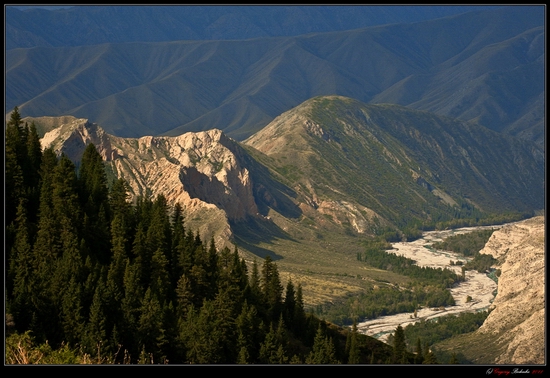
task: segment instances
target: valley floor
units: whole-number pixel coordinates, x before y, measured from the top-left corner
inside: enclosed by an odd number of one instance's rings
[[[417,318],[411,313],[404,313],[381,317],[358,324],[358,330],[364,334],[375,337],[382,341],[387,341],[388,336],[393,333],[398,325],[404,327],[409,324],[450,314],[457,314],[464,312],[480,311],[488,308],[494,299],[497,283],[485,274],[472,270],[466,272],[466,280],[450,290],[457,305],[444,308],[423,308],[417,311]],[[456,253],[445,251],[437,251],[431,248],[431,244],[452,235],[462,234],[478,230],[491,228],[498,229],[505,225],[468,227],[454,230],[434,231],[425,232],[422,238],[411,242],[392,243],[394,249],[387,251],[415,260],[420,267],[445,268],[454,270],[460,274],[461,266],[451,266],[450,261],[461,260],[465,262],[465,258]],[[467,296],[471,297],[472,301],[466,302]]]

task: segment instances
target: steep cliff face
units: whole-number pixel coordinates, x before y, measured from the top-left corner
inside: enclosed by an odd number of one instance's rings
[[[190,204],[203,202],[223,209],[230,220],[239,221],[259,213],[254,200],[249,170],[241,164],[239,146],[218,130],[210,130],[205,132],[187,133],[177,137],[163,137],[121,138],[110,136],[112,147],[115,152],[113,159],[106,158],[117,176],[125,178],[132,184],[132,190],[135,195],[145,195],[145,187],[155,194],[163,194],[170,202]]]
[[[481,334],[497,335],[497,344],[506,345],[496,357],[494,362],[498,364],[545,364],[545,300],[544,217],[540,216],[511,225],[494,232],[484,248],[480,253],[488,254],[499,260],[499,268],[501,272],[498,284],[498,293],[493,303],[493,310],[477,332]]]
[[[161,137],[121,138],[105,133],[101,127],[84,119],[79,119],[72,117],[42,117],[33,119],[44,136],[41,140],[43,148],[51,147],[59,154],[64,153],[75,162],[79,161],[87,144],[93,143],[106,162],[109,176],[123,178],[129,183],[131,200],[141,195],[145,196],[163,194],[171,204],[179,203],[183,205],[187,225],[198,232],[205,238],[212,236],[220,243],[229,239],[232,233],[230,223],[245,221],[250,218],[262,218],[255,201],[250,171],[243,163],[246,152],[236,143],[218,130],[184,134],[177,137]]]

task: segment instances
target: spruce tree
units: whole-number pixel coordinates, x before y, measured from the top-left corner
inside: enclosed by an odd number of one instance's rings
[[[415,351],[416,355],[415,356],[415,364],[422,364],[424,357],[422,349],[421,342],[420,338],[418,337],[417,339]]]
[[[296,307],[296,294],[293,283],[291,278],[289,278],[286,288],[285,292],[285,296],[283,308],[284,308],[283,313],[286,324],[291,325],[293,324]]]
[[[283,289],[281,284],[277,267],[272,261],[269,255],[265,258],[262,270],[261,285],[264,300],[266,304],[267,316],[269,320],[277,320],[282,310],[282,291]]]
[[[260,345],[259,358],[259,362],[263,364],[278,364],[281,357],[279,349],[282,346],[277,338],[276,333],[273,327],[273,323],[270,324],[269,332],[265,335],[265,339]]]
[[[82,285],[73,277],[71,277],[62,296],[61,313],[61,319],[64,337],[64,342],[67,342],[73,346],[81,342],[84,335],[85,326],[86,322],[83,313],[84,310],[82,304]]]
[[[322,328],[320,323],[315,337],[313,346],[312,350],[308,356],[306,360],[306,364],[337,364],[339,363],[335,355],[335,350],[333,342],[325,333]]]
[[[37,299],[36,298],[37,290],[35,270],[31,246],[29,239],[28,223],[26,214],[25,199],[21,197],[17,211],[17,216],[15,222],[17,229],[15,243],[11,252],[12,257],[8,272],[7,288],[9,310],[12,314],[17,328],[20,332],[27,330],[30,325],[32,319],[32,315],[36,310]]]
[[[162,361],[162,359],[166,357],[163,352],[167,342],[166,336],[166,332],[163,321],[164,320],[162,307],[160,301],[151,289],[147,289],[145,293],[140,311],[140,314],[138,330],[138,337],[140,344],[145,351],[153,355],[155,361]]]
[[[89,318],[86,328],[83,340],[84,351],[93,357],[97,357],[102,353],[109,352],[108,347],[106,344],[107,336],[107,326],[108,320],[105,313],[106,298],[105,297],[105,279],[100,279],[95,289],[94,295],[90,309]]]
[[[304,336],[304,330],[306,323],[306,316],[304,308],[303,296],[301,283],[299,283],[296,292],[296,296],[294,310],[293,321],[291,325],[293,331],[296,336]]]
[[[393,363],[398,364],[406,363],[406,344],[404,331],[401,325],[398,325],[394,334],[393,343],[393,352],[392,359]]]
[[[348,358],[348,364],[358,364],[360,361],[360,352],[359,350],[357,334],[358,334],[356,321],[354,320],[352,328]]]

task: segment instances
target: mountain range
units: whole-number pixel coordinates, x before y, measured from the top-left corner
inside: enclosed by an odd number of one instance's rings
[[[345,30],[385,24],[418,22],[476,10],[499,8],[495,6],[292,6],[123,6],[14,6],[6,6],[6,49],[15,48],[73,46],[128,42],[154,42],[184,40],[248,39],[261,37],[290,36],[318,32]]]
[[[23,116],[70,115],[100,124],[108,133],[124,137],[155,135],[175,136],[190,131],[201,131],[217,128],[237,140],[243,140],[260,130],[280,114],[315,96],[324,95],[342,95],[367,103],[394,103],[485,126],[492,130],[518,136],[544,145],[544,6],[513,6],[483,9],[425,21],[363,27],[358,29],[323,32],[316,30],[307,35],[264,37],[242,40],[195,40],[122,42],[106,40],[97,44],[72,46],[38,43],[34,47],[12,48],[6,52],[6,113],[18,105]],[[75,11],[66,9],[57,11],[14,11],[15,14],[62,14]],[[10,29],[8,35],[25,35]],[[119,10],[112,8],[113,18]]]
[[[301,282],[307,307],[324,304],[381,286],[403,288],[411,281],[407,276],[363,264],[358,257],[371,242],[418,238],[420,230],[509,221],[537,214],[545,207],[545,8],[541,6],[486,7],[161,7],[147,7],[79,7],[51,10],[6,8],[6,117],[16,105],[27,123],[35,123],[43,147],[68,156],[78,166],[86,146],[93,142],[104,161],[109,183],[122,177],[128,184],[130,198],[164,196],[170,205],[182,204],[185,229],[196,231],[202,240],[215,240],[217,247],[236,245],[247,263],[269,255],[277,264],[285,281]],[[542,343],[527,343],[524,336],[540,337],[545,294],[527,282],[540,283],[545,219],[536,218],[495,233],[483,252],[497,257],[501,273],[496,308],[478,332],[437,346],[443,350],[460,350],[471,362],[538,362],[543,354]],[[532,308],[519,313],[514,307]],[[495,344],[486,349],[487,339]]]
[[[277,239],[302,244],[304,240],[318,239],[330,234],[368,237],[387,229],[403,229],[414,224],[418,227],[447,219],[515,211],[529,213],[544,207],[544,153],[536,144],[463,122],[396,105],[371,105],[340,96],[324,96],[311,99],[279,116],[263,129],[243,142],[238,142],[217,129],[171,137],[122,138],[106,133],[99,125],[73,117],[41,117],[24,119],[36,123],[44,147],[50,147],[77,162],[88,143],[94,143],[106,162],[109,179],[124,178],[129,184],[132,197],[163,194],[170,203],[180,202],[185,210],[186,222],[207,238],[214,237],[221,244],[229,240],[259,255],[282,256],[280,249],[265,244]]]

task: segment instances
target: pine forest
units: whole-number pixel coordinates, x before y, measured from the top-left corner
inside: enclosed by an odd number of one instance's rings
[[[6,315],[7,319],[6,362],[11,363],[77,364],[81,363],[258,364],[287,363],[310,364],[365,363],[388,363],[394,361],[392,348],[378,341],[329,323],[304,310],[301,285],[289,280],[284,290],[276,265],[268,255],[262,263],[244,261],[237,249],[217,249],[214,241],[204,242],[198,233],[186,229],[180,205],[170,206],[162,195],[152,200],[139,197],[135,204],[129,203],[127,184],[120,179],[108,184],[101,157],[92,143],[88,145],[77,167],[64,153],[58,158],[51,149],[41,150],[39,138],[34,124],[23,124],[16,107],[7,125],[6,144]]]

